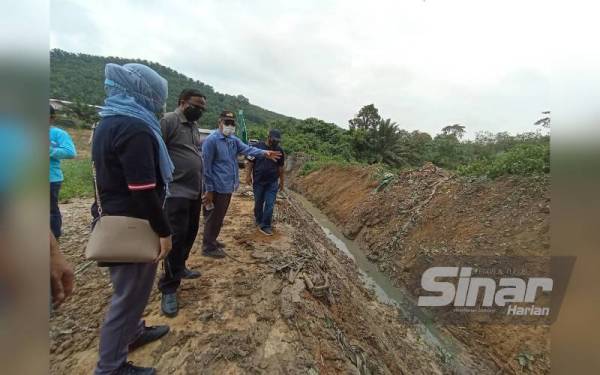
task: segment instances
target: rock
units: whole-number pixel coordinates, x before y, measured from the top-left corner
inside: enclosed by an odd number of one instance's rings
[[[200,320],[205,322],[213,318],[214,316],[214,312],[212,311],[204,311],[206,312],[201,313],[199,317]]]
[[[288,285],[284,287],[280,296],[281,305],[280,312],[284,317],[289,319],[293,317],[295,313],[295,304],[301,303],[303,298],[300,293],[305,290],[305,284],[303,279],[297,278],[296,279],[293,285]]]
[[[270,258],[273,257],[269,254],[261,250],[257,250],[251,253],[251,257],[255,259],[266,260],[272,259]]]
[[[381,255],[376,251],[370,252],[367,256],[368,259],[374,262],[378,261]]]

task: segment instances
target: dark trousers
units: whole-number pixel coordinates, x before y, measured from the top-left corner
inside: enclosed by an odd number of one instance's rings
[[[277,180],[271,183],[254,183],[253,188],[254,198],[255,202],[254,213],[256,223],[262,228],[271,228],[272,224],[272,216],[279,185]]]
[[[185,270],[185,264],[192,248],[198,232],[202,204],[201,199],[194,200],[182,198],[168,198],[166,202],[166,208],[169,220],[172,230],[172,249],[164,262],[164,268],[165,272],[159,281],[158,285],[159,289],[162,293],[174,293],[178,288]]]
[[[59,200],[59,195],[62,182],[51,182],[50,185],[50,229],[56,238],[60,237],[62,233],[62,216],[60,211],[58,202]]]
[[[203,239],[203,251],[213,251],[217,250],[217,239],[221,229],[226,214],[229,206],[232,194],[223,194],[215,192],[213,200],[214,205],[214,209],[210,210],[211,211],[204,210],[204,215],[205,221]]]
[[[132,263],[109,267],[113,289],[113,293],[109,309],[100,332],[99,360],[95,371],[95,375],[111,374],[127,360],[128,347],[143,331],[144,323],[141,319],[152,289],[157,267],[156,263]]]

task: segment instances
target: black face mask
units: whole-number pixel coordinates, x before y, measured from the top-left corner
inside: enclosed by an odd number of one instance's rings
[[[191,122],[198,121],[196,120],[200,119],[203,114],[204,110],[196,106],[191,105],[186,108],[183,112],[187,120]]]
[[[271,147],[277,147],[279,145],[280,141],[278,140],[271,140],[270,143]]]

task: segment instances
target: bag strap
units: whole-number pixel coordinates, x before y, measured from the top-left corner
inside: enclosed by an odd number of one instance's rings
[[[102,209],[100,196],[98,187],[97,182],[97,176],[95,164],[92,156],[92,173],[95,192],[95,197],[97,205],[98,212],[100,218],[102,215]],[[96,126],[93,126],[92,130],[92,134],[90,138],[90,142],[91,148],[93,150],[94,145],[93,143],[93,139],[95,134]],[[92,150],[92,155],[93,155],[93,151]]]
[[[100,218],[102,215],[102,208],[100,196],[97,184],[96,169],[95,164],[92,160],[92,172],[94,185],[96,198],[98,212]]]

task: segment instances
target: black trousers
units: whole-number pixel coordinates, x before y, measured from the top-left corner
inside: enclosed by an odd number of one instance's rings
[[[158,284],[159,290],[163,293],[172,293],[176,292],[180,284],[186,265],[185,265],[197,235],[198,230],[202,204],[200,198],[196,200],[181,198],[168,198],[166,202],[166,208],[169,220],[172,230],[172,249],[168,256],[164,259],[164,273]]]
[[[203,251],[213,251],[217,250],[217,239],[221,229],[226,214],[229,206],[232,194],[223,194],[215,192],[213,201],[214,205],[214,209],[210,210],[211,211],[204,210],[204,219],[205,217],[203,240]]]
[[[62,216],[59,207],[59,195],[61,187],[62,182],[50,182],[50,228],[52,232],[57,239],[61,236],[62,232]]]

